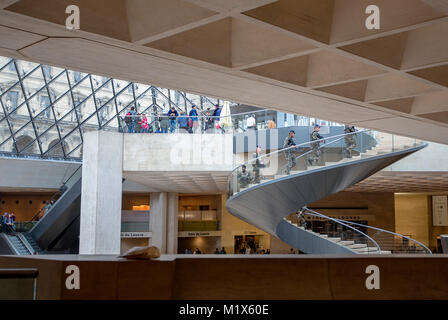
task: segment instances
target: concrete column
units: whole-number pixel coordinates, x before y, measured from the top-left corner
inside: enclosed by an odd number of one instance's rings
[[[123,141],[123,134],[100,131],[87,132],[84,136],[83,151],[82,185],[81,204],[80,235],[80,243],[79,254],[112,254],[116,255],[120,254],[120,245],[122,194]]]
[[[166,220],[167,212],[167,192],[154,192],[150,194],[150,225],[152,234],[151,243],[154,246],[158,247],[161,253],[166,253],[166,232],[167,218]]]
[[[168,209],[167,214],[168,212],[167,221],[167,254],[177,254],[178,242],[178,193],[168,193]]]
[[[177,254],[178,215],[178,193],[155,192],[150,194],[150,223],[152,234],[151,244],[159,248],[162,254]]]

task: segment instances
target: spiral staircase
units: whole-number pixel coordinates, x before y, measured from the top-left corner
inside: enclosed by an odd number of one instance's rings
[[[429,249],[417,241],[391,231],[332,218],[306,208],[306,205],[343,190],[361,181],[397,161],[426,147],[427,143],[413,139],[386,134],[368,130],[363,130],[352,133],[335,136],[279,150],[249,161],[233,170],[229,177],[228,186],[229,197],[226,203],[227,210],[233,215],[265,231],[304,253],[315,254],[380,254],[403,253],[432,253]],[[294,168],[287,168],[286,152],[292,152],[297,164]],[[325,221],[325,230],[318,230],[313,227],[313,221]],[[308,160],[316,155],[317,150],[319,161],[310,165]],[[348,149],[349,142],[354,140],[356,147]],[[243,170],[249,172],[249,179],[243,179],[248,173],[241,174]],[[293,214],[303,207],[302,215]]]

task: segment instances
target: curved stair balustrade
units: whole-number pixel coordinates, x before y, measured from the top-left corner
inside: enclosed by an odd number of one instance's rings
[[[389,253],[383,251],[378,243],[370,236],[366,233],[348,224],[344,221],[333,218],[308,209],[304,207],[302,210],[295,214],[289,215],[285,220],[293,226],[307,232],[309,237],[302,236],[310,239],[311,243],[301,245],[301,251],[308,253],[332,253],[336,247],[338,253],[344,252],[349,254],[362,253],[368,254]],[[318,247],[314,246],[318,238],[322,238]],[[291,232],[292,236],[295,233]]]
[[[340,222],[349,225],[359,230],[365,230],[368,235],[377,242],[383,251],[389,251],[394,254],[432,254],[432,251],[426,246],[422,243],[410,237],[397,233],[387,230],[379,228],[350,221],[343,220],[339,219],[334,219]],[[315,211],[308,209],[309,212],[316,213]]]
[[[226,203],[227,210],[233,215],[279,238],[293,247],[306,253],[355,253],[333,244],[325,249],[317,249],[319,245],[303,247],[305,243],[315,242],[327,245],[328,243],[316,236],[312,238],[308,232],[293,225],[284,218],[299,208],[347,188],[361,181],[397,161],[427,146],[426,142],[404,137],[397,137],[392,135],[369,130],[364,130],[330,137],[280,150],[255,158],[235,168],[229,176],[228,181],[228,193],[229,197]],[[296,165],[285,172],[288,152],[293,153]],[[310,165],[308,160],[311,155],[315,156],[317,150],[319,157],[315,164]],[[355,146],[347,147],[355,139]]]

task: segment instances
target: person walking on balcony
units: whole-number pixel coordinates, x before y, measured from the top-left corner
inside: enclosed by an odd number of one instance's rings
[[[344,138],[345,142],[345,147],[344,151],[345,155],[348,159],[352,157],[352,151],[356,146],[355,134],[356,130],[354,126],[345,125],[344,132],[344,134],[346,134]]]
[[[293,152],[295,148],[292,147],[296,145],[296,144],[294,140],[295,132],[294,130],[290,130],[289,134],[285,139],[283,146],[283,148],[288,150],[285,150],[285,155],[287,162],[286,174],[289,175],[292,168],[296,166],[296,161],[295,156]]]
[[[255,114],[251,114],[248,118],[246,122],[247,128],[248,129],[257,130],[256,123]]]
[[[190,110],[189,115],[191,117],[192,123],[192,127],[191,129],[193,133],[197,133],[197,131],[199,127],[199,123],[198,114],[199,116],[196,105],[192,105],[192,109]]]
[[[319,134],[320,126],[321,125],[315,124],[314,129],[310,136],[311,143],[310,144],[312,151],[309,158],[308,159],[308,163],[311,165],[316,165],[318,162],[320,158],[321,153],[320,146],[320,141],[316,140],[320,140],[324,137]],[[315,140],[317,142],[311,142]]]
[[[247,188],[248,186],[252,181],[253,180],[252,177],[251,173],[247,171],[246,165],[242,165],[241,173],[240,171],[237,175],[237,177],[239,184],[240,188]]]
[[[174,133],[176,128],[176,120],[179,115],[177,111],[174,106],[168,111],[167,115],[169,116],[169,127],[170,133]]]

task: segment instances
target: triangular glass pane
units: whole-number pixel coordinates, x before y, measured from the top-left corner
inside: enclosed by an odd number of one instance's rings
[[[116,100],[118,108],[118,110],[121,110],[125,108],[129,108],[134,105],[133,102],[134,102],[134,98],[132,92],[130,94],[128,90],[125,90],[119,94],[117,94]]]
[[[53,119],[52,121],[42,118],[37,118],[32,121],[34,122],[37,133],[39,136],[45,133],[45,132],[49,130],[49,128],[53,126],[55,122],[54,121]],[[54,128],[50,129],[51,130]]]
[[[140,84],[135,83],[134,86],[135,93],[136,97],[137,97],[148,90],[151,87],[148,85],[142,84],[138,83]],[[150,93],[150,90],[149,91]]]
[[[7,66],[0,71],[0,94],[4,92],[9,88],[14,85],[18,84],[19,79],[16,72],[15,73],[15,68],[13,62],[10,62]]]
[[[71,133],[66,137],[65,136],[63,140],[66,144],[66,149],[65,149],[67,156],[69,153],[71,157],[79,157],[80,155],[79,151],[75,153],[74,149],[77,148],[78,151],[80,149],[76,147],[83,143],[82,142],[79,130],[75,130]]]
[[[18,69],[19,73],[22,78],[29,73],[34,69],[39,66],[39,64],[27,61],[21,60],[16,60],[16,62]],[[40,69],[39,67],[38,69]]]
[[[21,153],[21,154],[26,155],[39,155],[40,157],[40,151],[38,147],[38,142],[37,140],[33,142],[32,143],[32,144],[25,148]]]
[[[48,131],[43,135],[39,137],[40,140],[42,144],[42,150],[45,156],[63,157],[63,153],[62,146],[56,126],[54,126]]]
[[[26,123],[30,121],[31,120],[26,104],[23,104],[21,107],[17,108],[8,116],[10,123],[13,128],[14,133],[15,132]]]
[[[0,152],[7,153],[16,153],[16,150],[14,146],[12,137],[10,135],[10,137],[4,140],[0,141]]]
[[[4,68],[5,67],[11,63],[12,59],[7,57],[0,56],[0,69]]]
[[[82,159],[82,143],[77,146],[74,147],[70,152],[71,153],[67,153],[67,157],[70,158]]]
[[[63,95],[69,92],[69,86],[67,78],[65,74],[62,74],[49,83],[48,86],[52,99],[55,100],[62,95]]]
[[[8,123],[6,119],[6,118],[2,120],[0,120],[0,133],[1,131],[0,139],[0,143],[1,143],[7,139],[11,136],[11,132],[9,128]]]
[[[153,104],[152,93],[150,89],[148,88],[146,92],[142,92],[136,100],[137,101],[137,105],[136,106],[137,112],[142,112],[143,109],[145,109]]]
[[[58,120],[62,119],[65,115],[73,110],[72,103],[71,95],[68,93],[63,96],[59,97],[53,104],[53,108],[56,116],[57,121]]]
[[[115,117],[115,111],[113,115],[108,121],[102,123],[102,128],[103,130],[112,131],[118,131],[119,123],[119,118],[117,117]]]
[[[80,109],[80,122],[83,122],[91,116],[91,115],[96,113],[95,103],[93,98],[91,95],[85,102],[81,104]],[[96,125],[98,125],[98,121],[96,121]],[[92,117],[90,118],[94,118],[96,117]]]
[[[28,123],[28,124],[22,127],[19,131],[15,133],[15,138],[18,151],[21,152],[29,147],[35,139],[35,134],[34,129],[32,123]],[[34,150],[30,149],[29,149],[31,153]],[[36,148],[35,152],[38,152]]]
[[[70,70],[68,70],[69,77],[72,87],[78,83],[85,77],[87,76],[87,74],[82,72]]]
[[[101,127],[107,123],[116,113],[116,111],[114,105],[111,103],[108,104],[103,106],[98,110],[98,115]]]
[[[50,104],[50,100],[48,96],[47,90],[45,88],[41,90],[36,94],[29,100],[28,101],[28,105],[30,108],[31,114],[33,118],[36,117],[46,117],[48,118],[50,116],[48,111],[44,111]]]
[[[41,68],[39,68],[21,80],[23,84],[26,97],[28,99],[43,88],[45,87],[45,81],[44,81],[42,72]]]
[[[24,101],[23,93],[19,84],[18,84],[14,86],[10,89],[10,90],[4,93],[1,97],[3,105],[6,110],[7,114],[11,112],[18,107],[18,105],[22,104]]]
[[[66,132],[70,131],[71,130],[78,125],[76,110],[72,109],[63,116],[58,122],[59,127],[61,131]]]

